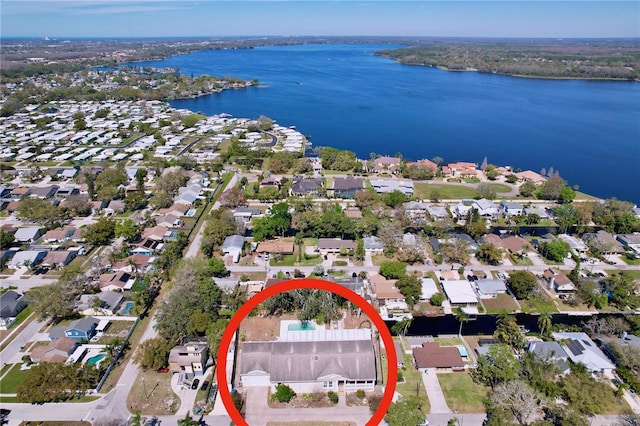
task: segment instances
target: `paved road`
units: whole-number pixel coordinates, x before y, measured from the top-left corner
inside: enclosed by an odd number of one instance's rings
[[[431,408],[430,413],[452,413],[451,409],[448,407],[436,373],[432,368],[427,370],[422,370],[421,373],[422,380],[426,391]]]
[[[2,365],[7,364],[19,363],[25,354],[22,350],[23,346],[25,346],[27,342],[33,341],[34,336],[47,322],[36,321],[32,316],[32,319],[28,325],[18,334],[13,337],[8,337],[13,339],[2,351],[0,354]]]

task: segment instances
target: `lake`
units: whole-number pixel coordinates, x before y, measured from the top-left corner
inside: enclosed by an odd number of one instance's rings
[[[265,115],[286,126],[293,125],[310,139],[314,146],[330,146],[355,151],[359,157],[368,159],[371,152],[390,155],[400,152],[408,159],[441,157],[446,161],[469,161],[481,163],[485,155],[490,163],[537,171],[554,167],[571,185],[578,184],[581,191],[606,198],[611,196],[640,203],[640,87],[638,82],[623,82],[531,79],[470,72],[448,72],[432,68],[401,65],[392,60],[375,56],[375,50],[401,46],[362,44],[331,44],[266,47],[241,50],[203,51],[135,65],[142,66],[179,67],[181,74],[197,76],[204,73],[217,76],[230,75],[246,79],[259,78],[259,87],[224,92],[195,99],[170,101],[171,105],[211,115],[225,112],[240,117],[254,118]]]

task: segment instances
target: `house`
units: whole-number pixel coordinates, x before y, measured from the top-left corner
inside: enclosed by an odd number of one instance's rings
[[[12,259],[15,254],[18,250],[19,249],[12,248],[10,249],[4,250],[0,250],[0,266],[3,270],[4,269],[8,262],[8,261]]]
[[[552,269],[554,268],[550,268],[544,271],[543,276],[546,282],[548,287],[554,289],[560,298],[564,299],[572,295],[576,292],[576,288],[574,284],[563,272]]]
[[[76,187],[59,187],[55,194],[55,198],[60,199],[64,199],[70,196],[79,194],[79,189]]]
[[[452,177],[477,177],[477,164],[468,162],[456,162],[452,163],[449,163],[441,168],[444,175]]]
[[[245,206],[240,206],[236,208],[233,214],[235,221],[243,223],[249,223],[252,219],[254,217],[262,215],[261,208],[252,208]]]
[[[168,228],[177,228],[182,227],[183,223],[182,219],[178,216],[173,214],[167,214],[163,216],[156,219],[156,224]]]
[[[464,369],[464,362],[457,347],[451,346],[441,347],[438,342],[433,342],[425,341],[421,347],[412,349],[416,369],[429,369],[434,368],[440,370],[455,370]]]
[[[259,185],[259,189],[268,188],[275,188],[279,191],[281,186],[281,182],[279,179],[273,178],[267,178],[260,181]]]
[[[198,195],[190,191],[187,191],[177,195],[173,198],[173,202],[179,204],[183,204],[189,206],[193,205],[199,197]]]
[[[322,194],[323,184],[324,181],[323,178],[304,178],[300,176],[296,176],[293,180],[290,191],[292,195],[297,196],[318,196]]]
[[[95,333],[95,329],[100,321],[93,317],[85,317],[71,323],[64,331],[65,336],[72,339],[76,341],[88,341],[92,338]]]
[[[424,203],[413,201],[403,203],[403,209],[407,217],[413,222],[422,222],[426,221],[428,206],[426,203]]]
[[[348,207],[344,209],[344,211],[345,215],[350,218],[355,219],[359,219],[363,218],[361,210],[357,207]]]
[[[515,173],[515,174],[520,182],[521,182],[531,181],[537,184],[539,184],[544,183],[547,179],[543,176],[538,173],[534,172],[530,170],[526,170],[526,171]]]
[[[363,179],[354,177],[336,177],[333,181],[332,192],[333,190],[333,196],[339,198],[353,198],[356,192],[360,191],[364,189],[364,183]]]
[[[571,360],[575,363],[581,363],[590,371],[594,373],[600,373],[604,374],[613,372],[615,366],[607,357],[596,345],[589,337],[586,333],[580,332],[553,332],[552,336],[563,348]]]
[[[463,199],[454,207],[453,212],[454,216],[459,220],[465,219],[469,212],[474,206],[475,200]]]
[[[363,238],[363,243],[365,252],[372,253],[382,253],[384,249],[384,244],[380,238],[376,236],[369,236]]]
[[[322,254],[325,255],[329,253],[339,253],[343,250],[355,250],[355,244],[353,240],[346,240],[326,238],[320,238],[316,247],[316,251],[318,251]]]
[[[14,236],[15,241],[19,243],[32,243],[39,239],[42,234],[39,227],[25,227],[21,228],[18,228],[15,233]]]
[[[387,311],[393,310],[394,311],[408,311],[408,306],[404,296],[395,285],[396,280],[388,280],[380,275],[372,275],[370,279],[372,295],[378,302],[381,307],[384,306]]]
[[[586,233],[582,236],[582,240],[590,247],[605,255],[610,254],[619,254],[624,252],[624,249],[621,243],[617,240],[616,236],[604,230],[599,230],[595,233]]]
[[[0,295],[0,330],[6,330],[15,322],[15,318],[27,305],[23,295],[12,290],[8,290]]]
[[[66,362],[70,355],[75,351],[78,346],[78,342],[75,340],[68,337],[63,337],[58,339],[47,345],[35,347],[29,355],[32,362],[37,363],[41,362],[54,363],[62,363]]]
[[[146,272],[150,269],[152,265],[155,260],[155,257],[137,253],[127,257],[116,262],[112,265],[112,271],[118,272],[123,271],[131,274],[142,273]]]
[[[101,291],[119,291],[130,290],[135,283],[136,279],[133,275],[127,272],[121,271],[120,272],[104,274],[100,275],[99,280],[99,286]]]
[[[414,190],[414,185],[413,181],[409,180],[385,179],[371,179],[370,183],[375,192],[380,193],[391,193],[395,191],[401,192],[408,197],[413,196]]]
[[[537,359],[553,364],[558,370],[560,375],[564,375],[571,371],[567,363],[568,355],[558,342],[545,342],[535,341],[529,343],[527,347],[528,351],[533,353]]]
[[[121,293],[112,291],[107,291],[96,294],[84,294],[80,296],[80,299],[77,305],[77,310],[83,315],[115,315],[124,300],[124,298]]]
[[[171,206],[167,208],[159,209],[153,212],[151,216],[163,216],[168,214],[172,214],[178,217],[184,216],[190,208],[190,207],[184,204],[175,203]]]
[[[508,217],[517,216],[521,215],[524,211],[524,207],[519,203],[514,201],[502,200],[500,203],[500,211],[503,215]]]
[[[234,263],[237,263],[241,257],[245,241],[244,237],[239,235],[232,235],[226,237],[223,243],[221,248],[221,252],[226,255],[230,255],[233,259]]]
[[[568,245],[570,249],[580,254],[586,253],[588,251],[588,247],[584,242],[577,238],[566,234],[559,234],[558,237]]]
[[[39,264],[45,257],[47,255],[47,251],[41,250],[31,250],[29,251],[20,251],[16,252],[12,259],[8,262],[7,267],[14,269],[18,269],[24,267],[32,268]]]
[[[169,228],[159,225],[150,228],[146,228],[142,233],[142,239],[149,239],[157,241],[163,241],[167,235]]]
[[[480,298],[495,298],[499,294],[503,294],[507,291],[505,282],[501,280],[487,279],[482,279],[475,282]]]
[[[41,265],[45,267],[52,268],[59,268],[63,267],[67,265],[76,257],[77,253],[76,251],[60,250],[51,251],[46,255],[42,261]]]
[[[499,208],[491,201],[487,199],[484,198],[477,200],[473,203],[473,208],[477,209],[479,215],[486,218],[496,218],[499,213]]]
[[[189,341],[174,347],[170,351],[168,360],[169,366],[170,372],[178,372],[185,375],[187,379],[202,376],[206,368],[209,348],[205,341],[196,340]]]
[[[277,240],[265,241],[259,243],[255,251],[259,254],[264,254],[266,253],[273,254],[277,253],[282,254],[293,254],[294,248],[294,242],[287,242]]]
[[[106,214],[109,215],[113,215],[118,214],[124,212],[126,208],[125,204],[123,200],[111,200],[105,210]]]
[[[422,277],[421,280],[422,289],[421,291],[420,300],[428,300],[435,294],[439,292],[439,290],[434,280],[430,278],[426,278]]]
[[[634,252],[638,255],[640,255],[640,233],[635,233],[631,234],[623,234],[617,235],[617,239],[625,248],[630,250]]]
[[[31,187],[28,194],[30,198],[35,198],[46,199],[51,198],[55,195],[59,188],[57,185],[51,185],[53,186],[35,187]]]
[[[291,387],[295,392],[302,393],[337,391],[373,390],[377,379],[375,351],[371,340],[370,329],[359,329],[356,337],[353,333],[345,333],[347,340],[338,340],[329,333],[336,330],[323,330],[327,333],[313,333],[317,337],[313,340],[293,341],[280,341],[244,342],[241,350],[239,370],[243,387],[270,386],[273,390],[277,384],[285,384]]]
[[[548,211],[544,208],[530,207],[526,207],[524,210],[524,214],[529,215],[534,215],[538,216],[541,220],[547,220],[551,217]]]
[[[422,159],[415,162],[410,162],[406,164],[408,167],[413,166],[422,166],[427,168],[432,169],[433,173],[436,174],[438,169],[438,168],[437,164],[432,161],[428,159]]]
[[[428,206],[427,210],[432,220],[439,220],[446,219],[450,218],[449,212],[447,211],[446,207],[438,206]]]
[[[131,255],[136,254],[140,254],[150,256],[157,252],[161,252],[164,247],[164,243],[148,238],[147,238],[142,241],[134,248],[129,252]]]
[[[459,306],[475,306],[478,304],[478,300],[474,291],[468,280],[446,280],[441,282],[442,286],[447,297],[452,305]]]
[[[73,226],[67,226],[63,227],[50,230],[44,234],[42,238],[45,243],[54,243],[63,242],[71,238],[75,232],[77,228]]]
[[[373,160],[374,171],[378,173],[394,173],[400,169],[401,162],[401,158],[395,157],[383,156],[377,158]]]

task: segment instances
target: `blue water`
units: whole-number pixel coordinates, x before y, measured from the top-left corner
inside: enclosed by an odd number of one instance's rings
[[[126,315],[130,314],[135,304],[131,301],[127,301],[129,302],[126,302],[122,310],[122,314]]]
[[[411,159],[441,157],[448,161],[472,161],[480,163],[486,155],[490,163],[537,171],[551,166],[572,184],[578,184],[581,190],[603,197],[616,197],[640,203],[640,167],[640,83],[529,79],[470,72],[448,72],[430,68],[400,65],[389,59],[374,56],[372,52],[390,45],[345,44],[266,47],[243,50],[204,51],[135,65],[150,66],[177,66],[183,74],[231,75],[247,79],[258,78],[261,87],[225,92],[195,99],[171,101],[172,106],[212,114],[225,112],[240,117],[270,116],[282,125],[293,125],[305,135],[310,135],[314,146],[322,145],[354,150],[360,157],[368,158],[370,152],[393,155],[398,152]]]
[[[298,324],[289,324],[288,327],[288,331],[302,331],[315,330],[315,326],[314,325],[307,322],[302,322]]]
[[[99,362],[100,361],[105,357],[105,354],[99,354],[87,359],[87,365],[92,366]]]

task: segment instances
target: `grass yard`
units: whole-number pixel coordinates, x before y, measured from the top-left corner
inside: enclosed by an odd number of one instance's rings
[[[509,255],[509,259],[513,262],[514,265],[523,266],[531,266],[534,264],[533,263],[529,257],[525,255],[526,256],[519,257],[521,256],[511,255],[513,254]]]
[[[455,346],[462,345],[464,344],[462,340],[458,338],[443,338],[437,337],[433,339],[437,342],[442,346]]]
[[[372,255],[372,261],[373,265],[378,266],[385,262],[392,261],[397,261],[397,259],[395,256],[391,258],[387,258],[386,256],[381,254],[376,254],[378,255]]]
[[[508,193],[512,191],[512,187],[508,185],[504,184],[496,183],[490,183],[491,188],[498,194],[504,193]]]
[[[404,396],[408,396],[415,395],[417,387],[420,382],[418,395],[423,404],[423,412],[427,415],[430,411],[430,404],[422,382],[421,373],[415,369],[412,357],[412,355],[404,353],[404,367],[399,370],[402,374],[404,378],[404,383],[397,383],[396,390],[399,393]],[[388,369],[388,363],[383,360],[382,364],[383,376],[386,380]]]
[[[13,366],[0,381],[0,393],[7,394],[15,394],[19,386],[25,379],[30,372],[30,370],[20,370],[21,363],[19,363],[13,365]]]
[[[144,415],[170,415],[175,414],[180,405],[180,398],[171,390],[171,374],[165,373],[157,373],[154,371],[141,371],[130,392],[127,399],[127,404],[132,412],[138,410]]]
[[[7,336],[15,329],[21,327],[21,324],[23,324],[22,328],[29,323],[24,321],[31,315],[31,309],[28,305],[16,316],[16,320],[8,330],[0,330],[0,340],[4,340],[6,336]],[[0,345],[0,350],[4,348]],[[11,342],[7,342],[7,344]]]
[[[294,255],[284,255],[280,261],[276,261],[276,260],[275,256],[270,258],[270,266],[294,266],[296,260],[296,256]]]
[[[485,412],[485,407],[483,401],[487,394],[487,387],[474,383],[469,373],[466,371],[461,372],[442,374],[438,374],[438,378],[448,406],[452,411],[460,413],[470,413]]]
[[[414,196],[419,199],[430,199],[431,197],[432,191],[438,191],[440,199],[462,199],[473,198],[478,195],[476,190],[465,186],[441,184],[432,184],[421,182],[416,182],[414,185]]]
[[[300,266],[314,266],[320,263],[322,263],[323,259],[321,255],[319,255],[316,257],[306,259],[305,260],[304,255],[299,263]]]
[[[503,311],[514,312],[518,307],[514,300],[507,294],[502,293],[498,294],[496,298],[482,299],[482,301],[488,313],[499,313]]]
[[[640,259],[631,259],[629,258],[625,255],[621,255],[620,257],[622,261],[626,263],[628,265],[640,265]]]
[[[558,308],[556,304],[552,301],[548,299],[540,297],[541,298],[536,298],[524,300],[520,300],[519,303],[520,303],[522,312],[527,313],[537,312],[540,313],[553,313],[558,312]]]

